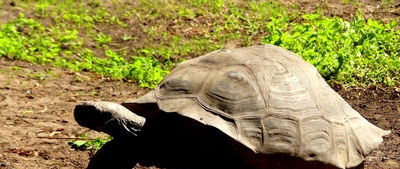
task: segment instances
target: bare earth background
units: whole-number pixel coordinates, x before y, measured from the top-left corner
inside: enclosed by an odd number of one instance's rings
[[[118,102],[125,100],[139,97],[149,91],[138,87],[133,83],[121,81],[114,81],[89,73],[77,73],[66,70],[31,64],[26,62],[8,60],[0,57],[0,169],[55,168],[85,168],[93,152],[74,150],[66,143],[85,131],[90,138],[107,137],[106,135],[82,128],[74,121],[72,112],[76,103],[83,100],[98,100]],[[389,88],[375,87],[343,89],[335,86],[336,91],[340,94],[363,116],[371,122],[381,128],[392,131],[384,140],[383,144],[366,159],[366,169],[372,169],[389,168],[393,169],[400,168],[400,88]],[[399,16],[399,5],[388,6],[384,8],[379,7],[380,1],[365,1],[363,7],[365,17],[386,20]],[[357,9],[352,6],[329,0],[329,5],[324,6],[327,15],[333,15],[351,18]],[[316,4],[322,4],[317,0],[309,0],[305,1],[284,1],[288,5],[296,3],[306,12],[311,12],[317,10]],[[11,5],[0,10],[9,11],[11,19],[17,15]],[[135,168],[157,168],[138,166]],[[46,71],[53,73],[47,74],[41,74]],[[0,18],[1,22],[8,18]]]

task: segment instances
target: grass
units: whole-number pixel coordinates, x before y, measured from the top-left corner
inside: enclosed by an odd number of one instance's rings
[[[279,13],[284,10],[277,3],[265,2],[260,4],[252,2],[241,7],[237,4],[218,1],[181,2],[177,1],[168,2],[164,1],[142,1],[136,6],[120,5],[118,1],[109,2],[93,1],[66,1],[60,2],[52,0],[17,2],[23,10],[17,18],[11,20],[0,27],[0,57],[7,57],[13,60],[18,59],[40,64],[48,64],[57,67],[64,67],[76,71],[90,71],[117,79],[131,79],[137,82],[141,87],[154,88],[170,70],[178,63],[187,59],[193,58],[208,52],[222,48],[225,43],[238,40],[245,45],[251,45],[255,39],[262,39],[254,36],[262,31],[263,20],[274,13]],[[249,28],[246,38],[242,39],[243,27]],[[133,28],[138,33],[134,35],[130,32]],[[257,8],[261,4],[265,9]],[[255,12],[260,12],[255,15],[249,15]],[[132,19],[136,23],[129,23]],[[135,47],[137,43],[143,44]],[[42,18],[49,18],[47,21]]]
[[[319,14],[301,14],[302,22],[292,22],[298,17],[298,13],[288,13],[286,9],[274,2],[260,2],[238,3],[219,1],[212,3],[206,0],[197,2],[183,1],[141,1],[137,7],[127,5],[118,9],[119,2],[86,1],[64,1],[60,4],[58,1],[45,0],[39,1],[18,2],[25,13],[21,12],[18,17],[0,26],[0,56],[9,58],[13,60],[18,59],[40,64],[48,64],[58,67],[63,67],[76,71],[89,71],[117,79],[130,79],[136,81],[141,87],[154,88],[162,79],[177,63],[223,47],[225,43],[236,42],[243,46],[262,43],[269,43],[284,47],[304,57],[308,62],[312,63],[331,84],[339,84],[351,86],[364,86],[375,85],[392,86],[399,85],[399,30],[394,29],[398,23],[394,21],[384,24],[374,20],[365,20],[360,13],[354,20],[349,21],[339,18],[328,18]],[[133,28],[145,36],[141,37],[129,32]],[[41,17],[50,17],[53,22],[44,22]],[[129,46],[139,42],[143,44],[136,47]],[[129,23],[132,19],[138,23]],[[109,29],[114,29],[119,32],[113,32]],[[33,3],[33,9],[28,8]],[[118,43],[122,45],[112,45]]]
[[[315,66],[326,80],[343,85],[360,86],[376,85],[391,86],[399,85],[400,59],[400,31],[395,29],[399,23],[394,21],[384,24],[376,20],[365,20],[362,16],[360,12],[353,20],[347,21],[337,17],[329,18],[316,14],[306,14],[302,15],[303,23],[291,23],[288,18],[273,18],[274,22],[270,22],[267,26],[270,35],[264,37],[263,42],[277,45],[290,50],[300,55]]]
[[[384,24],[378,21],[364,19],[361,14],[349,21],[336,17],[328,18],[320,14],[301,14],[301,22],[294,22],[298,20],[296,12],[288,12],[280,3],[263,1],[259,2],[253,1],[246,3],[204,0],[195,2],[179,0],[171,1],[141,1],[137,4],[122,5],[120,1],[69,1],[42,0],[38,1],[16,1],[22,10],[18,17],[0,25],[0,57],[23,60],[39,64],[47,64],[70,69],[74,71],[90,71],[116,79],[130,79],[136,81],[141,87],[154,88],[177,63],[224,47],[225,44],[234,42],[242,46],[264,43],[271,43],[288,49],[300,55],[315,66],[329,83],[351,86],[367,86],[372,85],[399,86],[399,46],[400,32],[395,29],[398,23],[394,21]]]
[[[42,64],[60,68],[66,68],[76,72],[89,71],[118,80],[125,79],[133,80],[142,87],[154,88],[178,63],[224,47],[225,44],[235,43],[239,46],[267,43],[278,45],[300,55],[317,68],[325,79],[331,84],[339,84],[345,86],[370,86],[375,85],[391,87],[400,85],[400,39],[399,22],[393,21],[384,23],[362,17],[362,11],[351,20],[347,20],[337,17],[327,17],[319,13],[299,13],[297,6],[292,6],[290,11],[283,5],[276,2],[262,1],[249,1],[245,3],[238,1],[206,0],[195,1],[179,0],[158,0],[150,1],[140,0],[135,3],[120,0],[106,1],[94,0],[84,1],[67,0],[63,1],[53,0],[16,0],[16,8],[20,14],[14,18],[0,15],[0,18],[11,18],[0,26],[0,56],[13,60],[23,60],[37,64]],[[91,146],[95,148],[104,143],[101,139],[92,141],[70,141],[71,145],[86,149]],[[45,79],[47,74],[38,74],[36,78]],[[9,5],[1,2],[0,6]]]

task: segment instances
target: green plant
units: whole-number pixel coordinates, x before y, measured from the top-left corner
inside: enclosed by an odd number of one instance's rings
[[[141,57],[135,57],[130,64],[126,59],[121,55],[105,46],[112,41],[111,37],[102,33],[98,33],[95,39],[100,45],[105,47],[104,51],[106,58],[96,57],[90,49],[82,48],[83,40],[78,36],[79,32],[75,29],[70,30],[66,29],[61,30],[56,27],[51,28],[46,31],[44,26],[32,19],[26,18],[22,13],[18,18],[0,26],[0,56],[12,59],[17,59],[29,61],[35,63],[55,65],[57,67],[66,67],[76,71],[92,71],[103,75],[107,75],[115,79],[131,78],[137,81],[141,87],[154,87],[169,71],[163,69],[162,64],[154,60],[151,56]],[[37,76],[42,80],[46,77],[44,76]]]
[[[95,39],[99,46],[104,46],[106,44],[111,42],[112,40],[113,39],[109,36],[103,33],[98,33],[96,37],[95,38]]]
[[[105,143],[112,140],[112,137],[104,138],[91,139],[87,139],[87,135],[85,134],[83,134],[79,136],[79,139],[68,141],[68,144],[73,148],[79,150],[88,150],[90,149],[96,151],[100,149]]]
[[[32,19],[25,18],[25,16],[21,13],[15,20],[11,20],[8,24],[1,25],[0,30],[0,43],[1,41],[0,50],[0,56],[7,57],[14,59],[19,59],[29,61],[35,63],[45,64],[51,62],[51,60],[59,54],[60,50],[60,45],[54,42],[55,40],[45,32],[45,28],[39,23]]]
[[[163,77],[169,73],[169,71],[163,69],[158,61],[150,58],[151,57],[142,57],[138,56],[140,57],[134,57],[132,61],[128,66],[128,68],[129,72],[128,77],[132,79],[137,79],[139,84],[141,87],[154,88],[163,78]]]
[[[353,85],[375,85],[379,84],[387,86],[399,85],[400,73],[400,61],[398,57],[400,52],[400,47],[399,43],[400,35],[400,31],[395,29],[397,22],[393,21],[384,25],[378,21],[364,19],[361,14],[351,21],[346,21],[340,18],[329,18],[316,14],[303,14],[303,23],[288,23],[289,20],[284,18],[272,18],[271,22],[267,23],[267,28],[270,33],[270,35],[264,37],[263,42],[278,45],[294,52],[305,58],[309,62],[316,66],[324,78],[334,83]]]
[[[152,88],[179,62],[222,48],[225,44],[234,42],[236,46],[247,46],[260,43],[269,43],[281,46],[299,54],[318,68],[324,78],[331,82],[349,85],[385,85],[390,86],[399,84],[399,44],[399,30],[394,28],[399,24],[395,21],[385,24],[372,20],[365,20],[361,14],[352,21],[347,21],[340,18],[329,18],[316,14],[303,14],[302,20],[298,20],[296,11],[287,12],[284,6],[278,2],[266,1],[250,1],[245,3],[232,1],[210,0],[192,1],[180,0],[166,1],[162,0],[148,1],[141,1],[135,4],[121,5],[120,1],[105,3],[96,0],[86,1],[66,1],[43,0],[17,3],[27,13],[32,10],[37,19],[26,17],[22,12],[19,17],[0,25],[0,57],[6,57],[15,60],[25,60],[33,63],[44,64],[68,68],[74,71],[89,71],[118,80],[123,79],[130,79],[137,82],[140,86]],[[106,28],[119,29],[111,32]],[[40,21],[51,21],[44,24]]]

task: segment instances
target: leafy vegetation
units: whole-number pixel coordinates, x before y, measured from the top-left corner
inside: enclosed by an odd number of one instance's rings
[[[40,1],[17,1],[16,4],[20,5],[26,12],[0,26],[0,57],[7,57],[13,60],[17,59],[39,64],[48,64],[57,67],[64,67],[76,71],[89,71],[117,79],[132,79],[143,87],[153,88],[179,62],[221,48],[226,42],[237,40],[242,37],[243,25],[251,30],[245,31],[250,35],[243,40],[243,44],[251,45],[254,34],[262,31],[263,19],[274,12],[283,10],[277,3],[265,2],[260,3],[265,9],[257,8],[259,4],[255,2],[249,3],[250,11],[245,8],[240,8],[235,4],[222,1],[212,1],[186,2],[174,1],[170,2],[162,1],[142,1],[136,6],[122,5],[117,1],[110,2],[96,1],[66,1],[60,2],[52,0],[44,0]],[[133,28],[139,33],[129,34]],[[254,15],[247,12],[260,11]],[[129,23],[128,20],[134,20],[138,23]],[[144,44],[135,48],[135,43]],[[51,22],[41,19],[50,18]],[[113,32],[113,29],[124,33]],[[265,10],[271,8],[271,13]],[[33,11],[28,7],[33,6]],[[144,37],[138,37],[141,33]],[[118,43],[123,45],[113,45]]]
[[[289,18],[272,18],[272,22],[267,23],[267,28],[270,34],[263,39],[263,43],[268,43],[280,46],[290,50],[300,55],[317,68],[324,78],[334,83],[353,85],[379,85],[390,86],[399,85],[400,75],[400,30],[395,30],[398,23],[394,21],[384,24],[379,21],[369,19],[365,20],[361,13],[351,21],[346,21],[340,18],[329,18],[316,14],[306,14],[302,15],[303,23],[293,23],[289,22]]]
[[[379,85],[390,86],[399,85],[399,38],[398,22],[393,21],[385,24],[375,20],[365,20],[361,14],[349,21],[337,17],[329,18],[319,14],[301,14],[301,22],[292,22],[298,20],[296,11],[289,13],[280,3],[266,1],[260,2],[255,1],[244,3],[206,0],[193,2],[189,1],[141,1],[135,4],[123,5],[119,1],[107,2],[94,0],[90,1],[66,1],[42,0],[40,1],[16,1],[26,12],[0,26],[0,57],[7,57],[13,60],[17,59],[39,64],[46,64],[70,69],[74,71],[89,71],[117,79],[130,79],[135,81],[142,87],[153,88],[177,63],[223,47],[226,43],[233,43],[237,46],[246,46],[262,43],[269,43],[284,47],[300,55],[315,66],[329,82],[345,85]],[[53,21],[43,20],[45,16]],[[33,6],[33,10],[28,7]]]
[[[13,60],[18,59],[40,64],[51,64],[57,67],[65,67],[75,71],[90,71],[109,76],[115,79],[130,78],[138,81],[139,85],[143,87],[154,87],[169,71],[162,68],[158,61],[150,57],[136,56],[132,58],[131,62],[126,61],[124,57],[120,54],[105,46],[113,40],[110,37],[100,32],[94,39],[100,47],[104,47],[105,57],[103,58],[94,55],[92,50],[83,47],[84,40],[80,38],[76,29],[63,29],[53,28],[47,29],[40,23],[31,18],[27,18],[21,13],[17,18],[7,23],[0,26],[0,56],[9,58]]]
[[[72,140],[67,143],[73,148],[79,150],[86,150],[90,149],[96,151],[100,149],[104,144],[113,139],[110,137],[106,139],[101,138],[93,139],[87,139],[87,135],[83,134],[82,134],[78,140]]]

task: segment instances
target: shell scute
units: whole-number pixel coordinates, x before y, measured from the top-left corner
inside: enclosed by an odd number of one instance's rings
[[[200,92],[202,88],[203,82],[207,80],[207,76],[209,76],[209,69],[201,68],[197,66],[189,67],[185,67],[181,66],[180,68],[174,69],[170,76],[165,77],[164,79],[155,90],[156,90],[156,94],[160,99],[164,99],[182,97],[196,97]]]
[[[302,133],[302,142],[304,146],[303,146],[300,154],[305,157],[312,159],[324,159],[332,153],[332,137],[331,132],[332,134],[331,126],[329,122],[321,118],[315,119],[315,118],[303,122],[300,124]]]
[[[264,128],[264,140],[263,151],[270,153],[284,153],[292,155],[297,155],[300,149],[301,145],[300,140],[301,135],[298,125],[299,127],[298,121],[294,119],[280,116],[267,115],[262,120]]]
[[[221,70],[220,75],[216,77],[213,83],[210,83],[210,87],[205,90],[203,100],[211,107],[216,108],[230,115],[234,116],[239,115],[244,112],[252,112],[260,109],[265,108],[264,102],[258,90],[258,86],[251,77],[248,72],[239,67],[236,66]]]

